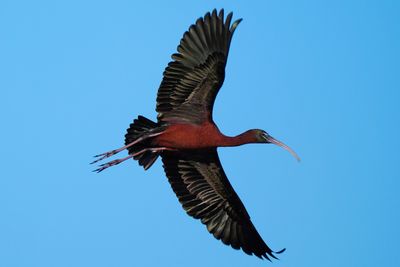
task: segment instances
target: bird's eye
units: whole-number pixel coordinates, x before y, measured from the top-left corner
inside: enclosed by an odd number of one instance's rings
[[[269,136],[267,132],[263,131],[261,133],[261,137],[266,140],[267,140],[268,136]]]

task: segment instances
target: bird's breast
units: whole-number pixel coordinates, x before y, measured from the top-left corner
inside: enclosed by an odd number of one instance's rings
[[[215,124],[211,123],[205,123],[201,125],[185,124],[173,124],[167,127],[163,134],[157,136],[153,142],[159,146],[171,148],[176,149],[196,149],[212,147],[216,147],[221,137],[221,134]]]

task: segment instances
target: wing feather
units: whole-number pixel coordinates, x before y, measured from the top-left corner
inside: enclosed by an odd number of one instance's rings
[[[217,151],[214,147],[213,149],[190,151],[167,151],[161,154],[163,160],[165,172],[174,191],[186,212],[196,219],[200,219],[202,223],[206,225],[208,230],[216,239],[220,239],[224,244],[232,246],[235,249],[241,249],[248,254],[267,259],[270,257],[276,258],[273,251],[264,242],[252,223],[248,214],[243,204],[229,182],[224,172],[218,157]]]
[[[200,124],[206,120],[212,120],[212,111],[215,98],[224,81],[226,64],[231,40],[234,32],[241,19],[237,20],[231,25],[232,13],[229,13],[224,22],[224,12],[222,8],[217,15],[217,10],[213,10],[211,14],[208,11],[203,18],[199,18],[184,34],[177,48],[177,52],[171,56],[173,61],[169,63],[163,74],[163,79],[158,90],[156,111],[158,112],[158,120],[161,121],[187,122]]]

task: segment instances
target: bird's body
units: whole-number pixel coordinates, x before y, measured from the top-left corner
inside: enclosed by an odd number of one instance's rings
[[[178,123],[170,125],[167,128],[162,134],[154,138],[154,144],[158,146],[171,148],[172,149],[199,149],[204,148],[217,147],[220,142],[223,138],[223,136],[215,124],[210,122],[206,122],[199,125]]]
[[[257,143],[252,130],[243,133],[237,136],[233,137],[226,136],[220,132],[215,123],[208,121],[200,125],[179,123],[170,125],[161,135],[154,137],[153,144],[157,146],[170,148],[171,149],[197,149],[223,147],[236,146],[251,143]]]
[[[228,14],[225,21],[223,9],[219,13],[215,10],[196,21],[184,35],[178,47],[178,53],[172,55],[173,61],[168,64],[157,95],[158,122],[154,122],[142,116],[138,117],[129,127],[125,136],[125,146],[99,155],[94,163],[109,157],[126,149],[130,153],[127,157],[99,165],[98,172],[131,158],[136,160],[147,170],[161,155],[166,174],[173,190],[187,213],[207,226],[208,231],[224,243],[236,249],[241,248],[245,253],[268,259],[283,251],[273,252],[262,239],[252,223],[245,207],[227,179],[217,154],[217,147],[236,146],[251,143],[273,143],[287,149],[296,157],[297,156],[290,148],[273,138],[263,130],[253,129],[234,137],[229,137],[222,134],[212,119],[212,112],[215,99],[225,77],[225,68],[232,36],[241,19],[234,21],[231,25],[232,13]]]

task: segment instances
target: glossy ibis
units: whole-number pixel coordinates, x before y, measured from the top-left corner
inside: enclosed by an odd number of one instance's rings
[[[225,68],[232,36],[242,19],[235,20],[231,25],[232,13],[228,14],[225,20],[223,8],[219,13],[215,10],[198,19],[183,36],[175,54],[163,73],[163,79],[158,91],[156,108],[158,121],[154,122],[142,116],[135,119],[128,129],[125,138],[125,146],[96,156],[99,158],[92,163],[100,161],[126,149],[129,156],[103,164],[95,171],[100,172],[107,168],[118,164],[130,158],[135,159],[146,170],[161,156],[164,168],[172,188],[186,212],[206,225],[208,231],[225,244],[237,249],[242,249],[245,253],[269,260],[269,256],[275,258],[274,253],[280,253],[285,250],[274,252],[265,243],[255,228],[242,202],[232,187],[225,174],[218,156],[217,147],[237,146],[250,143],[271,143],[283,147],[299,160],[294,151],[262,130],[253,129],[234,137],[224,136],[215,124],[212,117],[213,105],[218,92],[222,85],[225,77]]]

